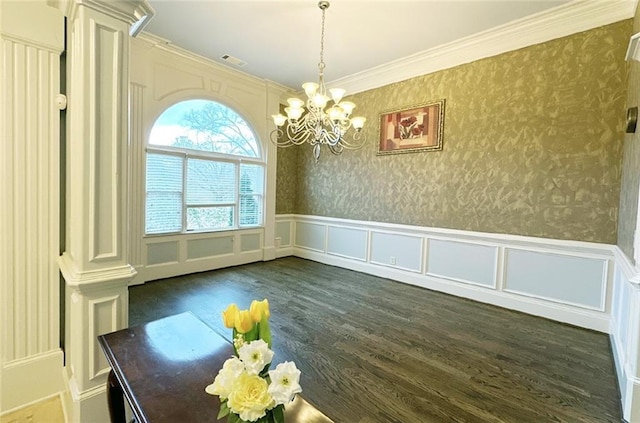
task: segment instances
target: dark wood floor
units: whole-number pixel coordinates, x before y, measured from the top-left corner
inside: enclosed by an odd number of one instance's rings
[[[153,282],[130,288],[130,326],[185,311],[191,311],[216,330],[227,333],[221,321],[220,313],[231,301],[246,309],[252,299],[269,298],[276,363],[292,359],[302,371],[303,396],[338,423],[402,422],[620,422],[621,417],[611,352],[606,335],[384,279],[296,258],[275,260]]]

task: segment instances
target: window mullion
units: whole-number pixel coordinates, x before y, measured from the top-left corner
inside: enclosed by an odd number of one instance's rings
[[[183,158],[183,169],[182,192],[182,232],[187,232],[187,181],[189,177],[188,171],[188,167],[187,163],[188,159],[185,155]]]
[[[234,215],[235,219],[234,223],[236,228],[240,228],[241,217],[240,214],[240,201],[241,195],[240,190],[241,192],[240,185],[240,173],[241,163],[242,162],[238,161],[235,168],[236,172],[235,186],[236,188],[236,199],[234,209]]]

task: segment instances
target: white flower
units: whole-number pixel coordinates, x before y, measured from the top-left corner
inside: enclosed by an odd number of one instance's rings
[[[271,394],[277,405],[283,404],[286,405],[290,403],[294,398],[296,394],[302,392],[299,382],[300,375],[301,373],[293,362],[285,362],[278,365],[275,370],[269,371],[269,376],[271,380],[271,383],[268,389],[268,393]]]
[[[236,357],[232,357],[223,363],[223,367],[215,378],[213,383],[207,386],[204,391],[211,395],[217,395],[224,399],[228,397],[232,390],[235,383],[238,378],[245,370],[244,364]]]
[[[268,348],[268,344],[264,341],[260,339],[251,342],[243,344],[238,350],[239,359],[244,363],[246,371],[250,374],[258,375],[267,364],[271,363],[274,353]]]

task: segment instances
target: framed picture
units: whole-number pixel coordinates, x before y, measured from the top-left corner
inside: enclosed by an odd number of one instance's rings
[[[420,104],[409,108],[385,111],[380,116],[379,139],[378,155],[409,153],[423,151],[433,151],[442,150],[445,99]]]

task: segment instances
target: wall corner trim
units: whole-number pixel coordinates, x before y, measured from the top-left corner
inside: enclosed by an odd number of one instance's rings
[[[640,287],[640,268],[632,263],[625,253],[617,246],[612,246],[612,251],[614,255],[617,264],[622,271],[625,277],[631,284],[636,285]]]

